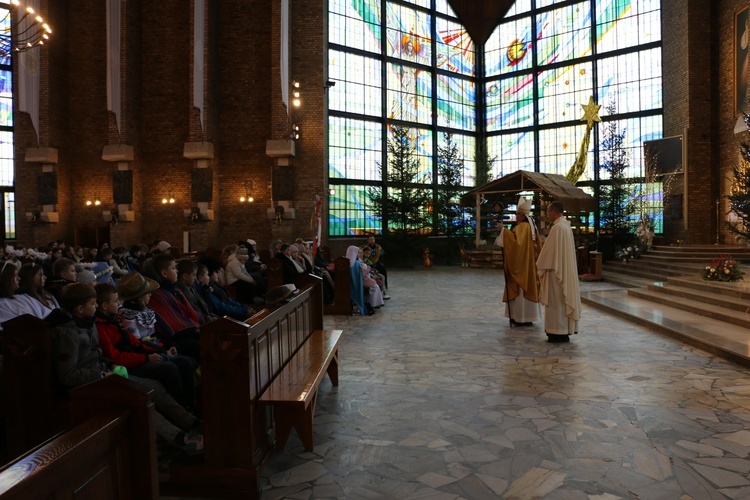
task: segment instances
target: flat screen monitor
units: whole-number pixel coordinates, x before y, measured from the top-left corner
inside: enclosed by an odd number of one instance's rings
[[[683,136],[670,137],[643,142],[644,148],[644,156],[648,165],[650,161],[655,162],[655,173],[658,175],[664,175],[683,172]]]

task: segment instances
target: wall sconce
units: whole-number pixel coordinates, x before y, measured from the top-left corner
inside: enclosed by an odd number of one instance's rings
[[[295,140],[296,140],[300,139],[301,135],[300,125],[294,124],[291,126],[290,139]]]
[[[254,199],[251,194],[253,186],[253,184],[251,180],[249,180],[245,182],[245,195],[240,197],[239,201],[243,203],[248,202],[246,203],[251,203],[255,200]]]
[[[300,92],[300,83],[297,81],[293,81],[292,84],[292,92],[293,98],[292,102],[295,107],[300,107],[301,103]]]
[[[175,198],[174,198],[172,190],[169,190],[168,192],[168,196],[162,199],[162,204],[174,204],[175,202]]]
[[[329,196],[334,196],[336,192],[334,188],[330,188],[328,191]]]
[[[87,205],[85,206],[100,206],[101,204],[101,202],[97,195],[94,199],[95,200],[86,200],[85,204]]]

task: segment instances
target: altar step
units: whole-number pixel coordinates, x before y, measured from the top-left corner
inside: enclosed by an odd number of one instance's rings
[[[726,283],[706,282],[698,277],[671,278],[666,282],[652,282],[643,287],[582,292],[581,301],[695,346],[718,356],[750,367],[750,289],[750,285],[743,282]]]
[[[750,248],[743,246],[690,245],[692,246],[656,246],[637,259],[630,259],[624,262],[613,260],[605,262],[603,266],[603,280],[624,287],[641,286],[646,286],[648,282],[666,281],[673,277],[689,276],[696,277],[701,277],[704,269],[712,260],[722,255],[728,255],[739,262],[750,264]]]

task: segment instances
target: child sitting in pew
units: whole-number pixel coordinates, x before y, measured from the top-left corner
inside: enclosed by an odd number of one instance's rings
[[[125,366],[130,374],[140,377],[159,381],[174,399],[187,408],[192,408],[195,402],[194,383],[194,375],[198,365],[197,361],[185,356],[178,355],[176,348],[172,347],[166,350],[154,344],[144,344],[126,329],[122,319],[118,314],[119,300],[117,289],[113,285],[106,283],[101,283],[94,286],[97,297],[96,325],[103,356],[113,361],[115,365]]]
[[[188,300],[198,316],[201,325],[214,320],[216,316],[205,301],[197,291],[195,287],[198,265],[193,261],[186,259],[181,259],[177,264],[178,280],[176,284]]]
[[[214,314],[219,317],[228,316],[242,321],[255,314],[255,310],[251,307],[245,304],[232,300],[219,284],[219,276],[218,271],[220,267],[217,261],[214,268],[210,269],[204,264],[198,264],[196,285],[195,285],[197,292],[209,306]]]
[[[157,334],[168,346],[175,345],[180,353],[191,357],[196,360],[200,361],[199,324],[199,317],[183,293],[176,285],[178,278],[175,258],[167,253],[161,253],[144,263],[144,275],[155,280],[161,286],[152,292],[149,306],[156,312],[156,328]]]
[[[96,292],[93,287],[80,283],[72,283],[61,290],[61,308],[47,317],[47,321],[53,329],[53,370],[61,387],[67,390],[112,375],[111,367],[102,355],[99,345],[99,338],[95,324],[96,300]],[[127,377],[153,390],[151,396],[157,410],[155,421],[157,436],[167,442],[178,446],[189,452],[201,451],[203,447],[203,435],[195,431],[199,423],[198,419],[171,397],[162,384],[156,381],[133,376]]]
[[[3,261],[0,265],[0,332],[2,323],[23,314],[29,314],[41,319],[45,318],[52,312],[51,308],[47,307],[33,297],[25,293],[17,293],[19,286],[18,268],[7,261]]]
[[[61,291],[66,285],[77,281],[77,275],[75,263],[68,259],[64,258],[59,258],[52,266],[52,274],[51,279],[47,281],[45,289],[53,295],[58,303],[60,302],[60,297]]]

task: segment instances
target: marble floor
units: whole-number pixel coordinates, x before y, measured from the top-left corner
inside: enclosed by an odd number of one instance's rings
[[[446,498],[486,499],[689,499],[750,498],[750,370],[585,305],[578,335],[568,344],[547,344],[541,325],[511,329],[501,309],[502,275],[499,271],[448,267],[429,270],[390,270],[391,300],[372,317],[325,317],[326,326],[346,331],[340,349],[339,387],[333,388],[327,378],[321,385],[316,413],[314,453],[305,452],[294,432],[284,451],[273,452],[263,470],[263,499],[308,499],[317,498],[378,499]],[[581,283],[584,291],[608,289],[607,283]]]

